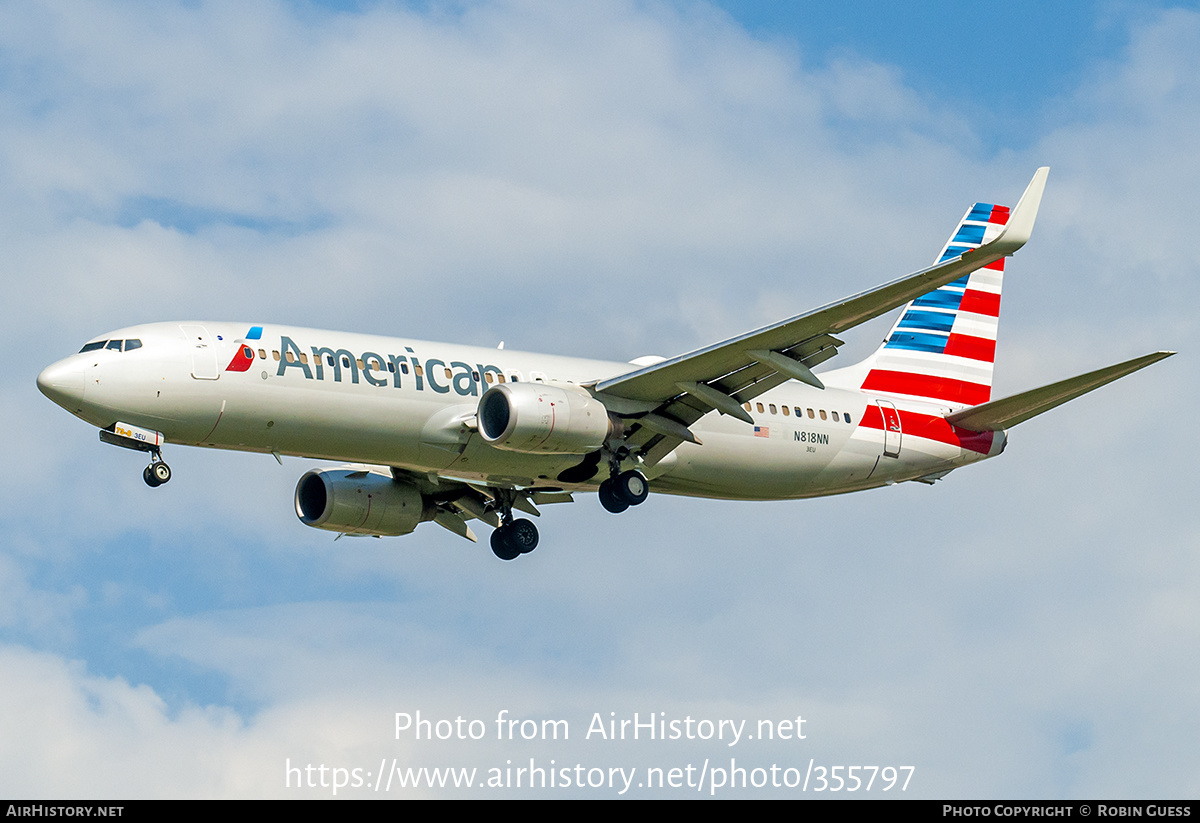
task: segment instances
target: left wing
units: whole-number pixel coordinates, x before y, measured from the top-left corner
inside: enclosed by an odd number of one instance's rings
[[[643,427],[630,438],[630,444],[641,448],[651,466],[682,442],[695,439],[686,428],[712,409],[753,423],[741,404],[792,378],[823,388],[810,368],[833,356],[841,342],[833,335],[878,316],[1019,250],[1030,237],[1049,170],[1039,167],[998,237],[960,256],[848,298],[737,337],[597,383],[592,388],[600,400],[617,414],[637,416],[645,413]]]

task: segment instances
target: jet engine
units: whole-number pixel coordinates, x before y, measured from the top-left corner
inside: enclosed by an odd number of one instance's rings
[[[538,454],[586,454],[599,449],[620,424],[619,420],[614,422],[603,404],[583,389],[572,385],[533,383],[498,384],[483,394],[479,403],[477,416],[479,433],[491,446],[508,451]]]
[[[347,534],[393,536],[411,533],[419,523],[433,519],[437,508],[410,484],[395,481],[390,477],[363,470],[337,469],[333,470],[311,470],[301,477],[295,490],[295,509],[300,521],[309,526]]]

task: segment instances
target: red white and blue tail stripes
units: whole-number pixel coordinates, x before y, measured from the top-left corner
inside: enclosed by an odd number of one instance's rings
[[[1004,262],[1004,258],[910,302],[872,360],[861,389],[872,392],[920,398],[967,406],[987,402],[990,398]],[[1003,206],[978,203],[968,211],[935,262],[949,260],[994,239],[1006,226],[1010,210]]]

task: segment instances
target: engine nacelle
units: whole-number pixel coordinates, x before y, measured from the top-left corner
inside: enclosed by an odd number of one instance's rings
[[[295,490],[295,506],[298,517],[305,525],[342,533],[381,536],[393,536],[411,533],[419,523],[433,519],[436,509],[414,486],[397,482],[390,477],[360,470],[339,469],[335,470],[311,470],[301,477]]]
[[[483,439],[496,448],[523,453],[546,454],[586,454],[599,449],[612,433],[614,426],[604,405],[583,389],[572,385],[552,385],[531,382],[496,385],[482,395],[477,412],[478,430]]]

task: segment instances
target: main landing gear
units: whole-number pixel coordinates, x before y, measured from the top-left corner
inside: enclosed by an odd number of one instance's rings
[[[607,511],[616,514],[623,512],[631,506],[639,505],[646,500],[649,492],[648,480],[640,471],[630,470],[613,476],[599,485],[599,498],[602,505]]]
[[[497,557],[503,560],[512,560],[521,555],[532,551],[538,546],[539,536],[536,525],[528,519],[512,519],[496,528],[492,533],[490,541],[492,550]]]
[[[539,540],[538,529],[534,523],[526,519],[513,519],[512,508],[514,495],[511,489],[498,489],[497,501],[501,512],[501,524],[491,533],[490,544],[494,554],[502,560],[510,561],[521,555],[531,552],[537,547]]]
[[[168,482],[172,478],[171,470],[167,464],[161,460],[161,452],[155,450],[152,454],[151,463],[143,470],[143,478],[146,484],[151,487],[157,487]]]

